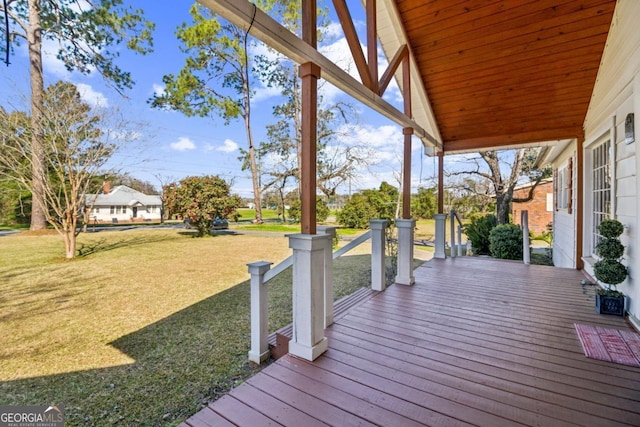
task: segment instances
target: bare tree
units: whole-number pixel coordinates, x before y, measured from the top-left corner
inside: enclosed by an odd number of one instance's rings
[[[31,230],[46,228],[46,213],[39,201],[43,196],[46,163],[43,136],[40,132],[44,118],[43,105],[45,98],[44,66],[42,56],[43,40],[55,41],[59,47],[57,56],[68,70],[76,70],[86,75],[96,70],[119,92],[133,85],[131,74],[117,67],[115,60],[120,54],[120,50],[111,48],[124,45],[129,49],[144,55],[151,51],[153,24],[144,19],[142,10],[135,10],[119,0],[97,2],[76,0],[10,0],[0,3],[0,11],[12,25],[5,35],[9,42],[15,43],[26,42],[28,48],[31,95],[31,157],[32,176],[30,190],[35,196],[32,201]],[[5,44],[0,42],[0,53],[4,53]]]
[[[470,169],[462,171],[449,172],[448,176],[465,175],[474,175],[490,182],[493,187],[496,203],[496,212],[499,225],[508,223],[511,203],[521,203],[529,201],[533,198],[535,189],[542,180],[550,175],[550,168],[539,169],[534,166],[538,151],[537,147],[524,149],[497,151],[493,150],[478,153],[478,157],[474,157],[469,160],[474,166]],[[512,197],[514,190],[523,177],[532,183],[526,196],[517,198]],[[513,153],[513,160],[509,163],[506,159],[509,153]]]
[[[10,113],[0,108],[0,175],[19,183],[22,188],[30,189],[34,180],[32,162],[38,160],[32,155],[34,150],[44,150],[44,172],[40,178],[42,185],[41,192],[32,192],[32,197],[43,207],[46,220],[64,238],[66,258],[74,258],[76,254],[76,238],[80,231],[78,226],[93,205],[94,200],[87,200],[89,193],[96,193],[101,181],[95,179],[106,164],[126,143],[135,139],[139,134],[138,130],[114,111],[96,111],[82,101],[76,87],[69,83],[60,82],[47,88],[41,110],[41,129],[32,129],[33,121],[26,120],[27,114],[15,111]],[[35,132],[43,136],[35,145],[31,135]]]

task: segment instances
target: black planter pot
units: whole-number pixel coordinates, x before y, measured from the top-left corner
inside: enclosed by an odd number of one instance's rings
[[[625,302],[625,296],[616,296],[604,295],[596,294],[596,311],[600,314],[607,314],[620,316],[624,316]]]

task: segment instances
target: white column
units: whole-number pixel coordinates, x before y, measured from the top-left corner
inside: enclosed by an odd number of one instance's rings
[[[325,315],[325,321],[324,328],[330,326],[333,322],[334,313],[333,310],[333,243],[336,236],[336,227],[324,226],[318,226],[317,229],[318,234],[330,236],[331,242],[325,251],[324,278],[324,293]]]
[[[445,246],[445,236],[446,222],[447,214],[434,214],[435,224],[435,251],[434,258],[442,259],[446,259]]]
[[[257,364],[261,363],[269,358],[268,337],[268,287],[264,282],[264,274],[270,269],[271,263],[262,261],[248,264],[248,270],[251,275],[251,280],[250,284],[251,290],[251,298],[250,302],[251,312],[251,347],[248,356],[249,360]]]
[[[371,238],[371,281],[372,289],[378,291],[383,291],[386,286],[386,273],[385,250],[385,230],[389,224],[387,220],[370,220]]]
[[[295,234],[289,236],[289,247],[293,249],[293,335],[289,345],[289,353],[307,360],[312,361],[321,355],[327,349],[328,343],[324,333],[325,314],[324,303],[324,276],[325,254],[326,248],[331,246],[330,236],[324,235]]]
[[[416,221],[412,219],[396,219],[396,225],[398,232],[398,254],[396,283],[404,285],[412,285],[416,282],[413,273],[414,232]]]
[[[521,221],[523,237],[523,260],[524,264],[530,264],[530,242],[529,238],[528,217],[528,211],[524,209],[521,213]]]
[[[450,210],[450,237],[451,241],[450,248],[450,257],[455,259],[456,255],[456,248],[455,227],[455,214],[454,210]]]

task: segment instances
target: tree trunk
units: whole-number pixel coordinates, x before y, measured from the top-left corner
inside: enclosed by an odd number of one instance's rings
[[[39,0],[28,0],[29,14],[29,24],[27,34],[28,50],[29,48],[31,97],[32,153],[32,183],[31,187],[32,197],[32,205],[30,230],[41,230],[47,227],[44,202],[45,154],[42,131],[44,96],[44,86],[42,60],[42,48]]]
[[[496,194],[496,202],[497,220],[498,224],[507,224],[510,222],[509,219],[511,199],[512,198],[505,194]]]
[[[263,223],[263,219],[261,205],[261,197],[259,173],[256,160],[255,148],[253,143],[251,127],[251,101],[250,97],[251,89],[249,85],[248,52],[247,54],[247,41],[248,33],[244,34],[244,51],[243,84],[244,117],[247,139],[251,173],[254,197],[255,211],[255,222],[260,224]]]
[[[252,142],[252,134],[250,126],[249,116],[245,116],[245,123],[247,136],[249,147],[249,156],[254,196],[255,210],[255,223],[263,223],[263,219],[261,207],[261,197],[259,185],[259,179],[254,146]]]

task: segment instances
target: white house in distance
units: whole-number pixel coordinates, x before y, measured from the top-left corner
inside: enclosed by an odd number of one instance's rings
[[[542,163],[553,165],[554,171],[554,264],[559,267],[582,268],[593,277],[593,266],[596,260],[597,226],[604,218],[615,218],[624,225],[624,232],[620,239],[626,248],[623,263],[629,267],[629,277],[617,288],[628,296],[628,306],[629,320],[640,329],[640,284],[638,280],[640,269],[640,242],[639,238],[640,222],[640,198],[638,194],[640,187],[640,153],[638,149],[640,122],[640,33],[637,27],[640,14],[640,1],[618,2],[584,124],[584,142],[580,148],[577,140],[565,140],[546,148],[541,157]],[[582,195],[582,212],[578,210],[578,195]]]
[[[89,214],[89,221],[100,223],[139,222],[148,221],[157,221],[161,219],[161,210],[162,202],[159,195],[147,195],[124,185],[120,185],[111,189],[109,183],[105,183],[103,187],[103,193],[87,195],[87,206],[93,206]]]

